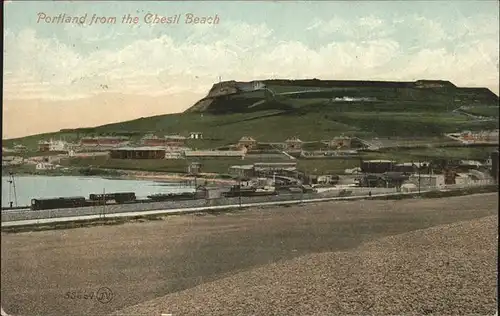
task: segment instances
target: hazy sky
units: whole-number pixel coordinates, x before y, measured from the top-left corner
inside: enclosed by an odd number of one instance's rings
[[[487,86],[498,94],[499,68],[499,32],[498,1],[390,1],[291,2],[240,1],[208,2],[96,2],[11,1],[5,5],[4,59],[4,99],[68,100],[98,95],[103,92],[154,96],[191,92],[205,94],[220,76],[225,80],[246,80],[272,78],[366,79],[389,80],[445,79],[464,86]],[[51,18],[62,13],[72,17],[88,15],[84,25],[38,22],[40,12]],[[165,16],[181,15],[180,24],[151,25],[146,23],[144,17],[149,13]],[[184,23],[187,12],[199,16],[219,16],[218,25],[193,25]],[[116,24],[89,24],[93,14],[116,18]],[[139,24],[122,24],[122,16],[128,14],[139,17]],[[50,102],[44,104],[50,112]],[[142,116],[139,106],[137,116]],[[91,119],[84,125],[92,125]]]

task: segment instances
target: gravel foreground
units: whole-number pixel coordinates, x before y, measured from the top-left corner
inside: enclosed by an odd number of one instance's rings
[[[434,227],[388,237],[365,243],[350,251],[328,252],[303,256],[290,260],[267,265],[222,279],[126,308],[110,315],[159,315],[166,312],[175,315],[475,315],[494,315],[497,307],[497,275],[498,215]]]

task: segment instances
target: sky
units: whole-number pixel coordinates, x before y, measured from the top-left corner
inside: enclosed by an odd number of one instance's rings
[[[422,79],[450,80],[457,85],[486,87],[499,94],[499,10],[497,1],[464,1],[285,1],[176,1],[171,2],[137,1],[108,2],[90,1],[7,1],[4,5],[4,70],[3,103],[4,119],[3,138],[14,137],[72,127],[90,126],[150,115],[183,111],[204,96],[215,82],[222,80],[254,80],[274,78],[296,79],[301,78],[368,80],[393,80],[410,81]],[[179,15],[179,24],[151,24],[147,17],[164,17]],[[217,17],[214,24],[186,24],[189,14],[194,17]],[[80,19],[84,23],[53,23],[48,21],[61,14]],[[22,128],[16,122],[28,112],[33,121]],[[104,116],[84,111],[101,103]],[[116,18],[115,23],[94,23],[93,14],[100,18]],[[122,23],[123,15],[130,15],[132,23]]]

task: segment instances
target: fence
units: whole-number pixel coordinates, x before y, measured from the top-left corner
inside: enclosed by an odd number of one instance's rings
[[[33,211],[14,211],[2,212],[2,222],[67,217],[75,216],[100,215],[104,217],[108,214],[148,211],[206,207],[212,206],[241,205],[253,203],[260,203],[286,201],[304,201],[325,198],[332,198],[345,196],[358,197],[362,197],[375,196],[385,194],[394,194],[401,193],[400,189],[394,188],[345,187],[347,188],[337,188],[317,193],[297,193],[281,194],[273,196],[247,197],[243,196],[230,198],[222,197],[207,199],[198,199],[177,201],[154,202],[130,204],[110,205],[64,209],[60,209]],[[495,183],[490,180],[482,180],[478,181],[474,181],[464,184],[458,184],[436,187],[420,186],[420,192],[463,189],[487,186]],[[418,193],[418,189],[413,188],[412,192]]]

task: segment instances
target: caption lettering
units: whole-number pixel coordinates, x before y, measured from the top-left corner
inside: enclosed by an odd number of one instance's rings
[[[73,16],[63,13],[56,15],[47,14],[43,12],[39,12],[37,15],[37,24],[75,24],[98,25],[123,24],[128,24],[132,25],[142,23],[152,25],[160,24],[161,25],[171,25],[186,24],[190,25],[207,24],[220,24],[220,17],[216,14],[208,16],[199,16],[192,13],[169,15],[162,15],[154,13],[148,13],[143,15],[142,17],[126,14],[120,17],[112,16],[100,16],[96,14],[85,14],[81,16]]]
[[[111,289],[107,287],[100,287],[97,291],[85,290],[80,290],[70,291],[66,292],[64,298],[72,300],[96,300],[101,303],[106,304],[113,300],[114,295]]]

